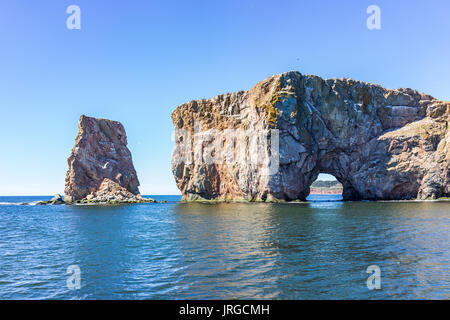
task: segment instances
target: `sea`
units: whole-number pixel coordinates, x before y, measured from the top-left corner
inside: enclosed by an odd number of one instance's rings
[[[180,196],[152,196],[157,200],[168,202],[127,205],[56,205],[52,206],[24,205],[19,203],[47,200],[52,197],[0,197],[0,299],[450,299],[450,202],[343,202],[340,195],[311,195],[306,203],[284,203],[280,204],[258,203],[183,203]]]

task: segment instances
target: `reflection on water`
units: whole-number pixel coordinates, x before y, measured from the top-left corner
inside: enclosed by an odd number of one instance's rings
[[[247,297],[256,298],[267,298],[276,297],[276,293],[268,289],[278,279],[278,275],[270,272],[275,266],[278,255],[278,249],[274,243],[272,234],[274,226],[273,207],[262,204],[249,205],[239,204],[222,204],[214,205],[192,204],[183,204],[176,207],[177,240],[186,263],[183,271],[188,276],[198,280],[198,285],[195,290],[199,292],[197,298],[207,298],[211,296],[211,288],[221,289],[218,298],[243,298]]]
[[[0,206],[0,298],[7,299],[25,298],[88,299],[98,298],[123,299],[141,298],[154,299],[251,299],[264,298],[287,299],[399,299],[417,299],[450,298],[450,283],[449,268],[450,203],[404,202],[318,202],[290,204],[256,204],[234,203],[223,204],[177,203],[98,207],[86,206]],[[74,264],[80,265],[82,275],[82,289],[72,292],[66,288],[66,267]],[[381,290],[369,290],[366,286],[367,275],[366,270],[369,265],[378,265],[381,269]]]

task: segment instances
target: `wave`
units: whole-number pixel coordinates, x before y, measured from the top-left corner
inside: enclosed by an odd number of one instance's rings
[[[35,201],[31,202],[0,202],[0,205],[10,206],[17,205],[29,205],[34,206],[32,205],[36,205],[41,201]]]

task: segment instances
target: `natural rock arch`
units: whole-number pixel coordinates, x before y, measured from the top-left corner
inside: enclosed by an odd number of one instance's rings
[[[187,103],[180,106],[173,112],[172,117],[176,132],[177,141],[172,160],[173,171],[177,184],[186,200],[206,199],[225,200],[247,199],[251,201],[304,200],[309,193],[309,187],[320,172],[333,174],[343,186],[343,196],[345,200],[411,199],[416,198],[426,199],[449,196],[450,135],[448,130],[450,103],[437,100],[430,96],[410,89],[389,90],[377,85],[349,79],[324,79],[314,76],[305,76],[296,71],[273,76],[259,83],[252,89]],[[238,130],[253,133],[236,134],[237,144],[246,146],[233,151],[228,150],[225,142],[221,145],[216,142],[228,139],[229,133],[217,139],[217,132],[230,132]],[[209,162],[204,160],[220,151],[225,153],[225,158],[233,155],[233,162],[219,161]],[[261,132],[268,132],[268,141],[277,135],[279,144],[277,149],[271,144],[265,144],[263,138],[255,138]],[[264,161],[256,163],[250,161],[253,154],[262,154]],[[200,143],[194,138],[203,135]],[[272,168],[277,161],[276,171]]]

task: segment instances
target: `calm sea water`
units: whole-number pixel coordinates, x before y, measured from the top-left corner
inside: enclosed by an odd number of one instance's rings
[[[450,202],[340,202],[336,196],[313,196],[310,203],[296,204],[192,204],[178,203],[178,196],[162,196],[154,198],[168,200],[166,204],[142,204],[123,206],[21,206],[9,203],[46,199],[50,197],[0,197],[0,299],[258,299],[263,298],[286,299],[450,299]],[[369,275],[366,270],[372,264],[381,268],[381,290],[369,290],[365,284]],[[67,289],[67,268],[71,265],[78,265],[81,271],[81,290]]]

